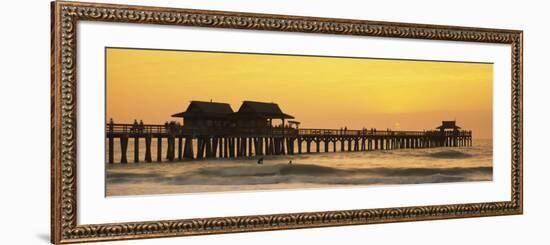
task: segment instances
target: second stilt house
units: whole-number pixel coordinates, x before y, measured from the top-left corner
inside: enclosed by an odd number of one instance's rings
[[[278,105],[274,103],[270,103],[251,101],[243,101],[243,102],[238,111],[234,113],[234,118],[237,127],[243,131],[243,133],[272,133],[274,128],[284,129],[286,127],[285,120],[294,118],[294,117],[283,112]],[[279,122],[273,122],[273,119],[280,120],[280,124],[276,124]]]

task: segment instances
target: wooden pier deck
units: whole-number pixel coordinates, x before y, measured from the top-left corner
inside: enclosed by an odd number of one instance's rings
[[[464,130],[442,131],[437,130],[421,131],[395,131],[370,129],[366,130],[320,129],[305,129],[268,127],[259,129],[244,129],[236,128],[219,130],[202,128],[190,128],[177,125],[155,125],[115,124],[107,123],[106,128],[107,152],[108,164],[115,164],[115,138],[120,146],[120,158],[119,163],[125,164],[129,162],[127,154],[129,141],[133,141],[133,162],[155,162],[212,158],[223,158],[256,157],[267,155],[286,155],[328,152],[350,152],[380,150],[472,146],[472,132]],[[155,149],[157,158],[153,160],[152,153]],[[140,151],[145,151],[144,156],[140,160]],[[152,150],[153,142],[156,148]],[[162,147],[166,147],[165,152]]]

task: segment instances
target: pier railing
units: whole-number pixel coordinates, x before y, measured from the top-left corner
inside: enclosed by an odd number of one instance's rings
[[[425,135],[428,131],[403,131],[379,130],[369,129],[359,130],[337,129],[299,129],[298,132],[299,135],[320,135],[343,136],[382,136],[401,135],[416,136]]]
[[[193,127],[177,125],[177,124],[158,125],[150,124],[108,124],[106,126],[106,133],[116,135],[126,134],[131,135],[143,135],[147,134],[156,135],[175,135],[192,136],[201,135],[220,136],[233,135],[237,136],[244,135],[248,136],[255,135],[297,135],[299,130],[291,128],[284,128],[284,129],[276,127],[271,128],[267,127],[263,128],[240,128],[236,127],[220,128]]]
[[[456,131],[439,131],[435,130],[413,131],[401,131],[387,130],[365,129],[360,130],[338,129],[314,128],[306,128],[302,129],[273,127],[257,128],[240,128],[236,127],[222,128],[219,129],[213,128],[187,127],[176,124],[159,125],[155,124],[112,124],[108,123],[106,127],[107,134],[113,134],[117,135],[124,134],[147,134],[160,135],[164,134],[183,135],[238,135],[276,135],[299,136],[471,136],[471,131],[464,130]]]

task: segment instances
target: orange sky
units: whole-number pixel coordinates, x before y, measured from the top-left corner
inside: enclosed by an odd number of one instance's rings
[[[301,128],[339,128],[345,126],[350,129],[370,128],[402,130],[413,130],[432,129],[443,120],[457,120],[457,124],[463,128],[473,130],[474,138],[492,138],[492,92],[493,64],[346,58],[221,53],[125,49],[107,48],[107,118],[113,118],[115,122],[131,123],[135,119],[142,120],[147,124],[156,124],[175,119],[169,116],[185,110],[191,100],[227,102],[237,111],[243,99],[278,103],[284,112],[293,116],[302,123]]]

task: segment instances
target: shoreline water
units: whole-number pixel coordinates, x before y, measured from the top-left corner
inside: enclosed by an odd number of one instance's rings
[[[265,156],[262,164],[257,164],[256,158],[198,160],[167,163],[130,163],[126,165],[115,164],[106,166],[106,196],[113,196],[180,193],[214,192],[281,189],[326,188],[348,186],[404,184],[437,183],[480,181],[492,181],[492,140],[477,140],[473,147],[450,147],[370,151],[366,152],[315,153],[298,155],[272,156]]]

